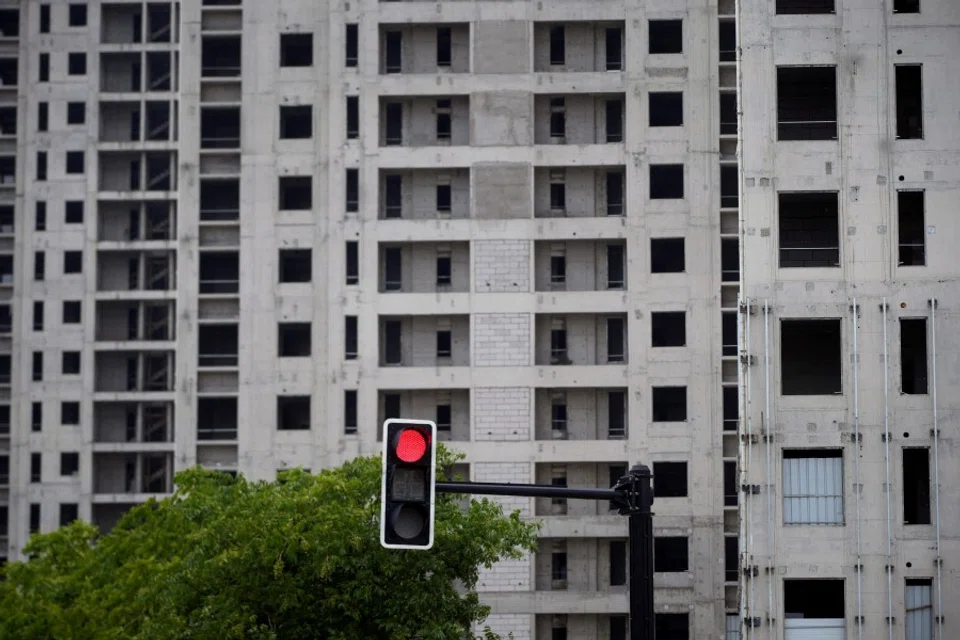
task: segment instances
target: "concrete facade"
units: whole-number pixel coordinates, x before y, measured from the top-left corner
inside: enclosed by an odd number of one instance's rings
[[[946,247],[958,236],[948,205],[957,199],[957,135],[950,126],[950,61],[957,52],[958,11],[943,5],[912,17],[850,0],[831,14],[780,16],[764,5],[726,0],[477,1],[320,3],[295,0],[0,2],[0,448],[5,556],[15,560],[29,536],[80,516],[108,529],[132,505],[171,491],[174,471],[196,464],[266,480],[295,465],[314,470],[379,451],[379,425],[385,417],[436,418],[444,441],[467,456],[462,469],[471,480],[607,486],[638,461],[651,465],[656,478],[657,637],[694,638],[784,637],[784,578],[844,577],[846,636],[905,626],[908,579],[935,579],[936,615],[960,594],[950,559],[960,525],[955,503],[940,501],[937,523],[903,526],[902,450],[929,447],[934,489],[955,486],[954,426],[956,265]],[[603,503],[500,498],[505,507],[545,521],[538,553],[481,571],[478,589],[494,611],[485,624],[515,638],[626,638],[626,522]],[[838,65],[840,133],[834,141],[778,141],[776,65]],[[780,319],[840,318],[842,390],[828,395],[779,395]],[[847,496],[823,496],[844,525],[814,528],[781,525],[782,470],[783,447],[840,449]],[[779,225],[778,192],[839,192],[838,247],[791,247],[787,258],[835,260],[839,267],[780,268]],[[940,354],[926,394],[897,394],[899,317],[927,320],[929,353]],[[893,63],[923,64],[924,140],[894,140]],[[925,266],[898,266],[897,190],[926,190]],[[807,131],[829,127],[819,115],[789,126]],[[803,360],[794,376],[801,387],[818,374]],[[787,215],[785,229],[804,242],[802,219]],[[830,344],[808,332],[798,345]],[[886,565],[893,565],[889,590],[880,589]],[[888,555],[884,521],[897,537]],[[805,504],[790,484],[791,510]],[[738,137],[738,86],[745,97]]]

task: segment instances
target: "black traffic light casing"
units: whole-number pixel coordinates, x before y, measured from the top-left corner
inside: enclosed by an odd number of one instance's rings
[[[390,419],[383,423],[382,485],[381,490],[381,545],[386,548],[397,549],[428,550],[434,545],[434,528],[436,444],[437,427],[433,421]]]

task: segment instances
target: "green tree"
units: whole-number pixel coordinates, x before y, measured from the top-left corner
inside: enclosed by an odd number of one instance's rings
[[[174,496],[133,508],[112,531],[102,536],[88,523],[76,522],[53,533],[34,536],[25,550],[28,560],[8,565],[0,590],[0,638],[71,640],[189,639],[394,640],[462,640],[489,612],[474,592],[479,570],[503,558],[519,557],[535,548],[538,524],[521,521],[517,512],[506,517],[496,502],[472,499],[467,507],[448,495],[437,495],[435,546],[428,552],[385,550],[379,544],[380,459],[366,456],[313,476],[300,470],[288,472],[277,482],[253,482],[195,468],[178,474]],[[447,467],[457,459],[441,448],[437,466]],[[490,640],[498,637],[487,629],[483,637]]]

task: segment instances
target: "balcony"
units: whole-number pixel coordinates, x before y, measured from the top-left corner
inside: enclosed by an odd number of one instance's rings
[[[466,96],[439,96],[433,97],[416,96],[403,98],[380,98],[380,146],[420,147],[441,146],[457,146],[468,145],[470,141],[470,98]]]
[[[175,301],[138,302],[134,301],[98,301],[96,307],[96,330],[95,339],[99,342],[163,342],[175,340],[176,314]]]
[[[161,351],[138,352],[134,351],[100,351],[95,354],[95,391],[114,393],[145,392],[152,393],[174,391],[175,356],[173,352]]]
[[[156,3],[148,4],[145,16],[141,4],[131,4],[109,3],[101,6],[101,43],[108,45],[138,44],[144,42],[144,33],[146,33],[146,43],[166,43],[178,40],[172,21],[170,4]]]
[[[438,440],[443,441],[470,441],[470,393],[468,389],[452,389],[450,390],[423,390],[401,391],[383,390],[379,391],[378,410],[378,424],[389,418],[424,419],[435,420],[438,430]]]
[[[565,365],[582,366],[605,365],[622,365],[627,363],[627,314],[569,314],[565,315],[537,314],[536,321],[536,366],[558,366]]]
[[[94,407],[94,433],[95,443],[104,445],[119,444],[149,444],[172,443],[174,439],[174,406],[172,402],[95,402]]]
[[[127,251],[106,253],[98,251],[97,260],[97,291],[102,292],[141,291],[170,291],[176,288],[176,253],[172,251],[147,251],[141,252]]]
[[[176,112],[171,110],[171,104],[165,101],[129,102],[115,102],[101,102],[100,111],[100,142],[105,143],[118,143],[118,147],[124,143],[143,142],[169,142],[177,139],[176,126]]]
[[[101,202],[98,207],[98,241],[102,243],[120,243],[123,249],[129,248],[128,242],[160,242],[171,241],[176,238],[176,202],[160,201],[128,201],[126,202]],[[101,245],[100,250],[108,249]]]
[[[178,53],[169,51],[149,51],[147,52],[115,52],[101,53],[100,62],[100,90],[104,93],[174,92],[179,90],[176,76],[171,72],[177,67]]]
[[[624,70],[624,24],[621,20],[614,22],[585,22],[551,23],[538,22],[534,24],[534,72],[569,73],[618,72]]]
[[[468,242],[441,243],[422,242],[397,244],[391,243],[381,243],[379,249],[379,292],[384,293],[437,293],[470,292],[470,246]]]
[[[163,151],[146,153],[123,151],[125,152],[101,152],[99,162],[99,191],[104,192],[137,192],[141,191],[158,192],[169,192],[177,189],[176,179],[177,157],[176,153]]]
[[[535,291],[568,291],[573,292],[622,290],[626,289],[626,242],[621,240],[605,241],[578,240],[561,242],[551,241],[536,241],[535,246]]]
[[[468,314],[451,316],[380,316],[379,323],[380,367],[466,367],[470,365],[470,322]]]
[[[536,440],[565,440],[580,441],[617,440],[627,438],[627,388],[559,388],[555,389],[540,389],[536,391],[535,430]]]
[[[609,167],[536,167],[534,174],[534,183],[535,217],[542,218],[620,217],[624,215],[625,189],[625,166],[611,166]]]
[[[575,145],[622,144],[624,139],[624,111],[625,97],[623,93],[601,94],[537,95],[534,102],[535,134],[535,145]]]
[[[94,494],[166,494],[172,492],[174,467],[173,453],[94,453]]]
[[[448,73],[470,73],[470,24],[438,24],[420,25],[398,24],[380,24],[380,74],[425,74]]]
[[[380,178],[381,202],[379,208],[379,217],[383,220],[399,219],[410,220],[465,219],[470,217],[470,170],[466,168],[450,168],[443,170],[397,170],[381,171]]]

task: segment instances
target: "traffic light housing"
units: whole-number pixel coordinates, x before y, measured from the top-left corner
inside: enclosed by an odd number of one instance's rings
[[[383,423],[382,485],[381,490],[381,544],[384,548],[426,550],[433,546],[434,530],[436,444],[437,427],[433,421],[390,419]]]

